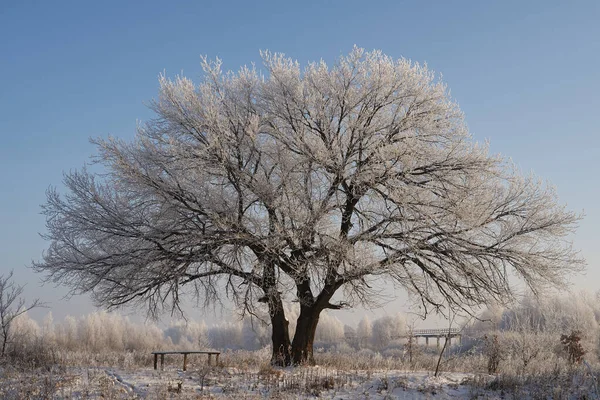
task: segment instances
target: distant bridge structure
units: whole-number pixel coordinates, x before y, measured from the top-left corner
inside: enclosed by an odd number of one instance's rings
[[[451,346],[453,338],[457,338],[459,343],[461,343],[462,336],[461,335],[461,331],[457,328],[447,328],[443,329],[416,329],[411,332],[410,331],[403,337],[414,337],[418,345],[418,339],[422,337],[425,338],[426,345],[429,346],[429,338],[436,338],[437,346],[440,347],[440,339],[443,338],[448,341],[448,345]]]
[[[425,338],[425,344],[429,347],[429,338],[436,338],[436,343],[439,349],[440,343],[442,338],[446,340],[450,347],[452,344],[452,339],[457,339],[460,345],[462,338],[461,330],[457,328],[447,328],[443,329],[415,329],[399,335],[390,337],[394,340],[403,339],[411,340],[409,339],[413,337],[418,345],[419,338]],[[366,338],[358,338],[354,332],[345,334],[346,339],[351,342],[360,340],[363,341],[368,339]]]

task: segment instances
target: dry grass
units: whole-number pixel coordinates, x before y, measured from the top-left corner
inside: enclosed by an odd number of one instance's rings
[[[24,362],[6,358],[0,366],[0,399],[44,399],[48,398],[67,399],[131,399],[140,397],[139,393],[123,384],[114,376],[106,372],[110,367],[120,371],[143,371],[156,377],[154,386],[145,389],[143,397],[150,399],[168,399],[208,398],[215,393],[206,392],[206,388],[219,388],[219,398],[237,399],[318,397],[324,394],[353,389],[376,378],[377,391],[383,393],[406,385],[397,372],[402,371],[408,376],[415,371],[432,371],[437,357],[436,351],[423,349],[410,363],[400,355],[385,356],[371,351],[360,351],[352,353],[321,352],[314,354],[319,367],[275,368],[269,364],[270,354],[268,348],[254,352],[241,350],[222,352],[218,366],[207,367],[205,358],[192,359],[188,373],[181,372],[181,359],[177,357],[167,358],[164,372],[152,370],[153,359],[150,354],[133,352],[97,354],[85,352],[56,352],[45,358],[39,357],[33,363],[30,356],[23,358]],[[600,367],[597,363],[590,366],[571,365],[563,358],[553,356],[537,359],[524,369],[520,358],[510,357],[503,359],[497,376],[486,375],[487,362],[484,354],[453,352],[443,356],[442,371],[472,372],[474,377],[465,383],[474,397],[491,393],[512,398],[551,398],[555,399],[580,398],[599,398],[596,387],[600,373]],[[385,371],[395,371],[395,376],[389,377]]]

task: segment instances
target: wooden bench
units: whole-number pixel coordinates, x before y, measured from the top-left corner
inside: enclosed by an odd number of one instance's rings
[[[219,356],[220,352],[212,351],[156,351],[154,352],[150,353],[154,355],[154,370],[157,370],[158,362],[158,356],[161,355],[161,370],[165,369],[164,368],[164,358],[165,354],[183,354],[183,371],[186,371],[187,367],[187,354],[208,354],[208,364],[210,367],[212,359],[212,355],[216,355],[216,364],[218,364]]]

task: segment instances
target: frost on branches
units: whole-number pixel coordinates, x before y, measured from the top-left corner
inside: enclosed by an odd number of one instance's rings
[[[558,204],[554,191],[534,178],[521,176],[506,159],[488,154],[487,147],[474,143],[466,128],[461,111],[431,71],[421,65],[356,48],[329,68],[324,62],[309,64],[303,71],[297,63],[279,54],[262,53],[266,74],[244,67],[237,73],[222,73],[220,61],[203,61],[205,78],[198,86],[182,76],[174,80],[161,76],[159,97],[150,104],[157,117],[139,128],[133,143],[112,138],[96,141],[99,162],[105,167],[106,175],[82,170],[65,174],[65,195],[50,189],[45,210],[50,247],[34,268],[47,274],[50,280],[68,285],[76,292],[91,292],[98,303],[112,308],[136,301],[145,304],[153,315],[168,307],[178,308],[183,293],[193,294],[206,305],[228,296],[243,313],[259,313],[266,306],[272,327],[273,363],[281,364],[313,362],[313,340],[321,311],[375,302],[382,289],[373,285],[373,279],[382,277],[405,289],[422,303],[423,311],[439,311],[444,305],[467,310],[478,304],[511,298],[508,274],[515,274],[534,290],[546,284],[561,285],[569,273],[583,266],[567,239],[580,217]],[[285,311],[293,300],[301,305],[292,341]]]

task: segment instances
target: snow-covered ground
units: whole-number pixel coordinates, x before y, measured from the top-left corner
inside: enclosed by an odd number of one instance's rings
[[[0,399],[201,399],[205,398],[238,399],[259,399],[263,398],[284,399],[465,399],[564,399],[599,398],[593,383],[583,375],[576,374],[565,379],[550,379],[512,383],[506,379],[499,381],[495,376],[469,373],[445,372],[435,378],[431,372],[411,372],[395,370],[341,370],[318,367],[306,367],[279,369],[264,367],[259,370],[239,369],[231,367],[209,367],[198,365],[185,372],[172,366],[162,371],[156,371],[151,368],[132,368],[124,369],[93,367],[56,368],[27,373],[12,371],[8,368],[0,369]]]
[[[187,373],[180,371],[171,371],[160,373],[152,371],[134,371],[130,372],[106,371],[116,384],[140,397],[151,397],[155,394],[166,392],[199,395],[232,398],[272,397],[283,398],[359,399],[363,398],[378,399],[457,398],[471,398],[476,388],[468,384],[473,378],[473,374],[449,373],[437,378],[428,373],[406,373],[399,371],[373,372],[358,371],[351,373],[342,373],[315,368],[306,368],[298,370],[275,370],[253,376],[245,372],[230,368],[221,370],[220,374],[207,374],[202,384],[202,372],[194,371]]]
[[[34,398],[63,398],[67,399],[84,398],[96,399],[101,398],[118,399],[141,398],[155,399],[172,398],[212,398],[244,399],[263,398],[298,399],[322,398],[327,399],[416,399],[425,398],[448,399],[474,398],[481,392],[481,384],[493,380],[493,377],[459,373],[445,373],[436,378],[429,372],[379,371],[341,371],[315,367],[280,369],[267,369],[259,371],[239,370],[235,368],[201,368],[184,372],[174,368],[159,372],[149,368],[122,370],[110,368],[72,368],[38,374],[11,374],[4,371],[0,395],[1,399]],[[500,391],[494,397],[492,392],[487,398],[500,398]]]

